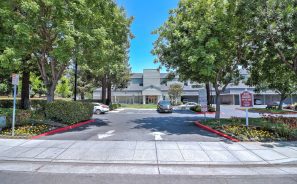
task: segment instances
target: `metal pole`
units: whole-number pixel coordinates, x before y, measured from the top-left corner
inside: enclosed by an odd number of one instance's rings
[[[246,108],[246,127],[250,126],[249,125],[248,114],[248,108]]]
[[[77,99],[77,72],[78,68],[77,59],[75,59],[75,79],[74,83],[75,81],[74,88],[74,101],[78,100]]]
[[[14,93],[13,108],[13,114],[12,129],[12,136],[14,136],[15,126],[15,118],[16,104],[16,90],[17,88],[15,83],[14,86]]]

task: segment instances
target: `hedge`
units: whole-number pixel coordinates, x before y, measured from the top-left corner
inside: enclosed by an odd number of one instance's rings
[[[114,110],[121,107],[121,104],[110,104],[109,106],[110,110]]]
[[[17,109],[16,112],[16,125],[19,125],[26,124],[30,123],[31,117],[32,119],[35,115],[33,111],[27,110],[23,110]],[[6,118],[6,128],[11,128],[12,124],[12,119],[13,109],[9,108],[0,108],[0,116],[5,116]]]
[[[36,109],[43,109],[47,102],[46,100],[40,99],[32,99],[31,98],[30,103],[31,108]],[[0,99],[0,108],[13,108],[13,99]],[[16,101],[16,108],[20,109],[20,102],[21,102],[18,98]]]
[[[196,112],[201,112],[201,106],[199,105],[196,106],[192,107],[189,109]],[[216,111],[215,107],[214,107],[210,105],[208,105],[208,112],[215,112]]]
[[[91,119],[93,112],[94,105],[90,103],[77,102],[69,101],[54,101],[56,102],[49,103],[45,105],[45,115],[46,119],[50,119],[50,120],[68,124],[71,125],[82,121]]]

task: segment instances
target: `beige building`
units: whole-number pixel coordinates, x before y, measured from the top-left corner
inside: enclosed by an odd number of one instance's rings
[[[127,88],[121,89],[117,89],[112,91],[112,103],[124,103],[131,104],[135,103],[140,104],[156,104],[159,100],[164,99],[169,99],[168,92],[169,86],[174,83],[180,83],[183,87],[183,92],[181,97],[181,101],[198,102],[198,92],[200,89],[204,89],[204,85],[199,84],[188,81],[183,82],[179,81],[177,77],[172,80],[168,81],[167,76],[169,75],[166,73],[160,73],[160,71],[156,69],[144,69],[142,73],[133,73],[130,81]],[[240,100],[238,95],[246,89],[251,92],[254,93],[254,87],[246,86],[242,80],[238,85],[234,85],[230,84],[222,94],[221,101],[222,104],[239,105]],[[256,99],[261,102],[262,105],[271,103],[280,100],[280,95],[272,91],[266,91],[259,94],[254,94],[254,99]],[[101,99],[101,88],[97,88],[93,93],[93,99]],[[286,99],[285,103],[289,104],[297,102],[297,98],[296,95]],[[241,70],[241,75],[246,79],[248,78],[248,74],[245,70]],[[211,94],[214,103],[215,92],[213,88]]]

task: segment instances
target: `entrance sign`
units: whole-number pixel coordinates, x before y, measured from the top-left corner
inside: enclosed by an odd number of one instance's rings
[[[249,107],[253,107],[253,94],[249,92],[246,90],[240,94],[240,101],[241,107],[245,107],[246,109],[245,108],[246,112],[246,124],[247,128],[249,126],[248,115],[248,109]]]
[[[247,91],[245,91],[240,94],[241,107],[253,107],[253,94]]]
[[[14,92],[13,107],[13,111],[12,126],[12,136],[14,136],[15,124],[15,119],[16,103],[16,94],[17,86],[19,82],[19,75],[17,74],[12,74],[12,83],[14,86]]]

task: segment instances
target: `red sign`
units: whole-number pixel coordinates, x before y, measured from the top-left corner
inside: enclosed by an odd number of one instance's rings
[[[241,106],[242,107],[253,107],[253,94],[247,91],[244,91],[244,92],[240,94]]]

